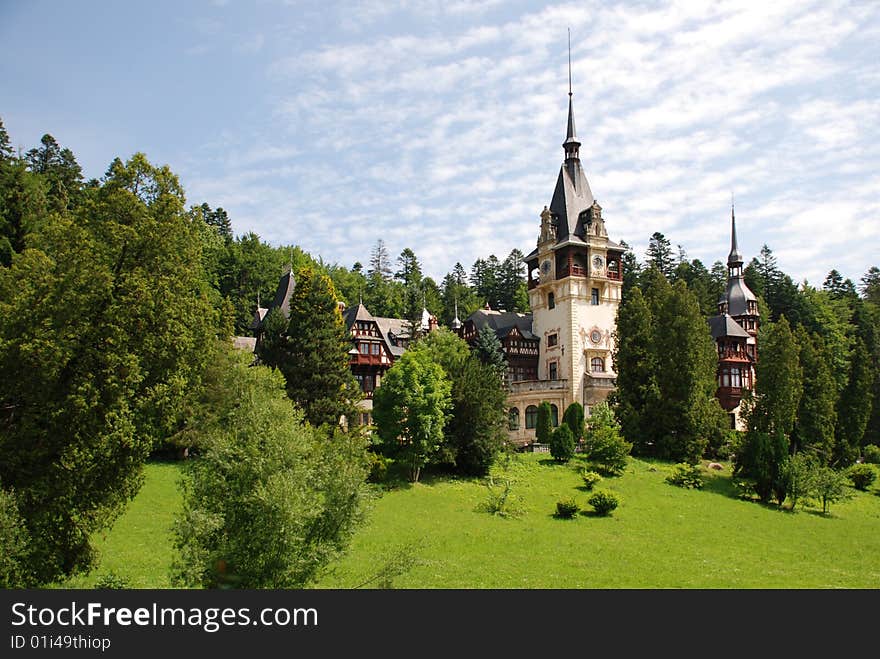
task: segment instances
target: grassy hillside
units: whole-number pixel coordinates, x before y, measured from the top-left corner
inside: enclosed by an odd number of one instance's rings
[[[180,465],[176,463],[153,462],[146,465],[146,481],[140,492],[111,530],[97,538],[95,543],[101,554],[100,566],[89,575],[75,577],[62,585],[71,588],[92,588],[96,580],[110,573],[124,577],[133,588],[170,588],[169,573],[173,549],[170,529],[175,514],[179,511],[182,499],[177,488],[177,481],[180,475]]]
[[[350,551],[317,585],[322,588],[351,588],[370,579],[400,547],[417,563],[393,581],[400,588],[880,588],[880,499],[876,487],[869,493],[856,492],[853,500],[832,505],[828,517],[809,507],[792,513],[735,498],[727,465],[722,472],[706,472],[707,486],[701,491],[685,490],[664,483],[671,466],[632,459],[624,476],[603,480],[597,487],[616,491],[623,503],[608,519],[579,514],[573,521],[554,518],[556,500],[572,495],[589,509],[574,460],[571,466],[554,465],[545,454],[520,455],[511,470],[516,481],[512,492],[522,498],[523,515],[513,520],[478,511],[488,494],[482,481],[429,477],[423,482],[386,491],[374,501],[366,525],[357,533]],[[70,582],[69,586],[88,587],[97,577],[111,571],[127,578],[134,587],[167,587],[171,549],[168,529],[180,500],[175,487],[177,466],[153,463],[147,467],[147,484],[128,512],[100,544],[104,560],[92,576]]]

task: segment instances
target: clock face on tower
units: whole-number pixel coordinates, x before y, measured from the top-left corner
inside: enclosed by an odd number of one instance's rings
[[[548,260],[544,260],[541,265],[541,270],[542,274],[547,275],[549,274],[551,267],[551,262]]]
[[[601,270],[603,266],[604,262],[601,255],[594,256],[592,261],[594,269]]]

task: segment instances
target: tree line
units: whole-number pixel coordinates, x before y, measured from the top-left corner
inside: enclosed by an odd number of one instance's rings
[[[717,301],[724,293],[728,269],[718,260],[709,271],[697,260],[688,261],[680,245],[677,258],[664,234],[654,233],[642,264],[631,251],[626,256],[624,292],[617,319],[617,344],[614,359],[618,388],[611,398],[625,437],[633,443],[633,454],[694,463],[702,457],[734,457],[737,477],[763,501],[774,495],[781,504],[793,483],[806,481],[792,476],[793,468],[809,464],[816,482],[832,483],[834,476],[873,452],[869,449],[880,444],[880,269],[871,266],[858,285],[833,269],[818,289],[805,281],[799,285],[779,269],[772,251],[766,244],[744,270],[745,282],[757,296],[761,319],[755,389],[742,401],[747,432],[730,432],[725,416],[715,400],[717,353],[704,319],[717,313]]]
[[[269,255],[255,236],[233,242],[226,213],[205,205],[187,207],[183,187],[168,166],[155,166],[140,152],[125,161],[115,158],[101,178],[84,181],[74,155],[49,135],[25,155],[16,155],[0,122],[0,550],[0,588],[44,586],[91,569],[98,559],[91,538],[112,526],[143,483],[143,466],[149,455],[172,446],[190,451],[184,474],[184,505],[175,525],[174,585],[205,587],[302,587],[345,548],[361,516],[368,466],[365,435],[327,421],[334,416],[319,400],[292,400],[284,375],[231,350],[231,338],[244,316],[224,287],[273,292],[280,267],[268,277],[262,258]],[[245,265],[225,271],[220,265],[231,253]],[[350,408],[352,401],[337,389],[333,405]]]

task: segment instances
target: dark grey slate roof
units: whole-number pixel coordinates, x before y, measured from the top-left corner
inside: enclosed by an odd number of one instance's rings
[[[295,279],[292,271],[289,271],[281,276],[274,299],[269,308],[270,310],[278,307],[285,318],[289,318],[289,303],[295,287]]]
[[[405,353],[405,348],[394,344],[394,338],[399,337],[404,339],[408,338],[409,333],[404,319],[377,317],[373,317],[376,322],[389,350],[393,356],[398,357]]]
[[[374,321],[375,319],[361,302],[357,306],[349,307],[343,314],[343,319],[347,329],[350,329],[353,324],[357,321]]]
[[[732,267],[738,265],[742,265],[744,261],[743,257],[738,248],[736,232],[735,217],[732,206],[731,215],[731,250],[728,257],[728,265]]]
[[[252,330],[256,330],[261,326],[264,319],[269,310],[265,308],[258,307],[255,312],[249,327]]]
[[[740,316],[748,313],[748,306],[747,302],[757,300],[756,295],[746,286],[743,276],[729,277],[726,296],[728,305],[727,312],[732,316]]]
[[[532,332],[532,315],[514,312],[507,312],[485,309],[478,309],[471,314],[467,320],[472,321],[478,331],[486,326],[494,330],[499,339],[506,337],[513,327],[517,328],[525,339],[539,339]]]
[[[578,222],[580,213],[590,208],[594,201],[592,193],[579,159],[570,159],[561,166],[549,209],[554,215],[557,227],[557,242],[562,242],[570,236],[582,236],[584,232],[582,224]]]
[[[750,338],[749,333],[742,328],[728,313],[708,318],[708,322],[712,338],[717,339],[721,337],[731,337]]]

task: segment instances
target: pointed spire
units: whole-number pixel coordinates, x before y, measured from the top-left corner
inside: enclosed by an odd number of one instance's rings
[[[573,101],[571,67],[570,28],[568,34],[569,77],[569,108],[568,117],[566,138],[563,144],[566,160],[577,159],[579,156],[578,151],[581,144],[576,137],[576,132],[573,108]]]
[[[728,259],[728,264],[729,268],[741,267],[743,263],[743,258],[738,248],[736,232],[735,215],[733,192],[731,198],[731,250]]]
[[[455,298],[455,315],[454,319],[451,324],[453,330],[457,330],[461,328],[462,324],[458,316],[458,309],[457,298]]]

